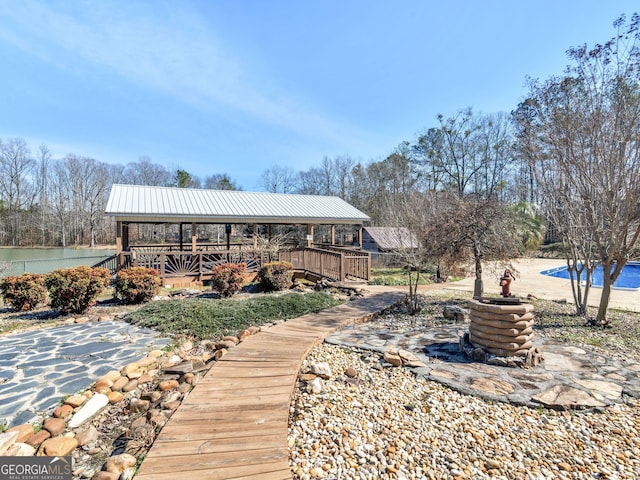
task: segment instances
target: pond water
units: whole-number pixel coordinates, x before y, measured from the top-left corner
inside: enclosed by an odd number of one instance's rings
[[[18,275],[26,272],[33,273],[47,273],[59,268],[65,268],[83,265],[91,266],[108,257],[115,253],[115,249],[63,248],[0,248],[0,263],[6,262],[10,263],[10,267],[8,271],[1,272],[0,276],[9,275]]]
[[[624,267],[619,277],[614,284],[613,288],[627,290],[640,290],[640,262],[628,262]],[[559,278],[570,279],[570,276],[566,266],[546,270],[541,272],[541,274]],[[592,286],[597,287],[603,287],[603,270],[602,266],[598,266],[592,276]],[[580,280],[585,281],[584,277]]]

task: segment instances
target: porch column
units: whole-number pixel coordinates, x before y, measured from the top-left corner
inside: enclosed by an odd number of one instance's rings
[[[196,253],[197,247],[197,240],[196,223],[192,222],[191,230],[191,234],[192,252]]]
[[[122,225],[122,249],[125,251],[129,250],[130,243],[129,238],[129,223],[127,222],[123,222]]]
[[[362,249],[363,243],[362,237],[363,231],[363,225],[360,225],[358,231],[358,244],[360,249]]]
[[[252,234],[253,240],[253,246],[254,250],[257,250],[258,242],[258,224],[254,224],[253,227],[253,236]]]
[[[314,230],[314,226],[311,224],[307,224],[307,247],[311,247],[313,243]]]
[[[335,245],[335,224],[332,224],[331,227],[331,244],[332,246]]]
[[[116,221],[116,240],[115,244],[116,250],[116,255],[118,255],[122,252],[123,248],[123,242],[122,238],[123,234],[123,223],[120,221]]]

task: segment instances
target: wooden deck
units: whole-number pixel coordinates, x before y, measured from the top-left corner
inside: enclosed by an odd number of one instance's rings
[[[289,408],[299,370],[303,360],[311,348],[341,326],[366,320],[401,300],[405,294],[401,292],[386,292],[353,301],[321,312],[300,317],[266,329],[242,342],[215,364],[191,392],[160,433],[137,473],[135,480],[227,480],[236,479],[259,480],[291,480],[287,440]]]

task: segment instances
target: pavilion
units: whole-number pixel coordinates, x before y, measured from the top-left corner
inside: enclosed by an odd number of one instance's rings
[[[109,267],[115,270],[134,265],[147,266],[158,270],[165,283],[180,284],[205,281],[215,265],[226,262],[247,263],[249,270],[257,270],[263,262],[275,259],[291,261],[296,269],[306,273],[341,281],[351,278],[369,280],[369,254],[361,251],[363,223],[370,220],[368,216],[338,197],[223,190],[214,190],[117,184],[112,186],[105,213],[113,217],[116,224],[116,253]],[[135,224],[167,225],[171,224],[180,226],[177,242],[154,244],[131,244],[130,227]],[[305,233],[302,244],[284,249],[279,245],[276,252],[266,247],[257,234],[265,225],[270,238],[272,226],[302,226]],[[202,225],[224,225],[225,243],[211,243],[198,237],[198,227]],[[349,226],[355,230],[352,241],[346,246],[336,239],[336,226]],[[237,236],[231,240],[233,225],[250,225],[251,238]],[[330,233],[321,240],[315,230],[322,226]],[[186,239],[184,231],[190,231]]]

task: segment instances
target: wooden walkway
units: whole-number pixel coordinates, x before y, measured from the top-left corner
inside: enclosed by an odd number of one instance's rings
[[[287,439],[289,408],[301,364],[310,349],[332,332],[345,325],[366,320],[401,300],[405,293],[396,291],[382,293],[356,300],[321,312],[300,317],[266,329],[242,342],[215,364],[191,392],[160,433],[137,473],[135,480],[226,480],[237,479],[260,480],[291,480]]]

